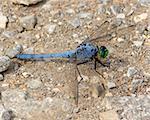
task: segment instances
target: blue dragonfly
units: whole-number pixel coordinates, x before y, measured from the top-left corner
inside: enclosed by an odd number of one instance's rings
[[[109,51],[105,45],[97,46],[95,43],[95,41],[102,39],[110,38],[112,37],[112,33],[116,30],[115,27],[111,30],[109,32],[108,28],[107,30],[109,23],[108,21],[104,21],[101,25],[100,27],[102,27],[101,30],[105,30],[102,28],[106,28],[107,33],[104,32],[104,34],[100,36],[98,35],[91,35],[93,36],[97,36],[90,39],[88,39],[83,42],[79,45],[73,50],[69,50],[64,52],[58,53],[39,54],[18,54],[17,53],[16,58],[23,60],[32,60],[45,61],[50,60],[54,61],[58,59],[67,60],[72,63],[75,63],[76,68],[75,72],[76,74],[78,73],[81,78],[82,79],[83,79],[78,68],[78,65],[86,63],[92,61],[94,61],[94,70],[103,77],[96,69],[96,64],[99,63],[103,66],[107,66],[106,67],[110,66],[110,62],[106,63],[103,63],[102,60],[107,58],[109,54]],[[76,88],[75,102],[77,105],[78,103],[78,89],[79,88]],[[102,31],[97,32],[100,33],[102,33]],[[78,82],[76,86],[77,87],[79,87],[78,86]]]

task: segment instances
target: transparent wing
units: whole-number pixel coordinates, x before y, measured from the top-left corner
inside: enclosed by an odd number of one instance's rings
[[[89,38],[88,38],[83,42],[91,42],[97,45],[98,45],[99,42],[103,43],[103,42],[108,44],[110,41],[112,39],[116,37],[122,37],[120,36],[125,35],[129,33],[133,33],[131,32],[134,31],[135,27],[136,26],[132,24],[124,25],[117,26],[112,22],[108,20],[104,20],[106,21],[101,22],[100,27],[99,25],[95,31],[94,29],[94,33],[93,31]]]

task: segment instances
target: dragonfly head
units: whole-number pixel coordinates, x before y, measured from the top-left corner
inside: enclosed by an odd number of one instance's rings
[[[102,46],[98,47],[98,57],[97,55],[98,59],[102,58],[106,58],[107,57],[109,52],[107,48],[105,46]]]

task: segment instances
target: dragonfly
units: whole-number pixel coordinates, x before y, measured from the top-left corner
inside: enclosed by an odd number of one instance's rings
[[[83,42],[77,46],[74,50],[70,50],[63,52],[54,53],[42,54],[17,54],[16,57],[17,59],[26,60],[35,60],[44,61],[48,59],[52,60],[59,59],[67,59],[69,62],[74,63],[75,63],[76,68],[75,72],[77,72],[81,78],[82,79],[83,79],[78,68],[78,65],[90,62],[90,61],[94,61],[94,69],[97,73],[96,67],[97,63],[99,63],[103,66],[108,67],[110,66],[110,62],[106,63],[103,63],[102,60],[105,59],[109,56],[109,52],[108,48],[104,45],[101,45],[99,46],[95,44],[97,42],[95,41],[100,41],[101,39],[105,40],[104,39],[112,37],[112,33],[113,35],[114,31],[116,31],[115,26],[112,30],[112,27],[111,30],[108,30],[110,23],[107,21],[105,21],[100,25],[101,29],[102,30],[107,29],[107,33],[102,34],[102,32],[103,31],[99,31],[98,33],[103,35],[99,36],[100,35],[94,35],[94,33],[92,33],[94,37],[88,38]],[[77,106],[78,104],[78,88],[76,88],[75,102]],[[119,31],[124,29],[121,28]],[[77,85],[76,87],[78,87],[78,82]]]

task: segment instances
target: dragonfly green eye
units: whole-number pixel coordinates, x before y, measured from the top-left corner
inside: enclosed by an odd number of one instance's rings
[[[107,48],[105,46],[101,46],[98,51],[99,56],[102,58],[106,58],[107,57],[109,52]]]

